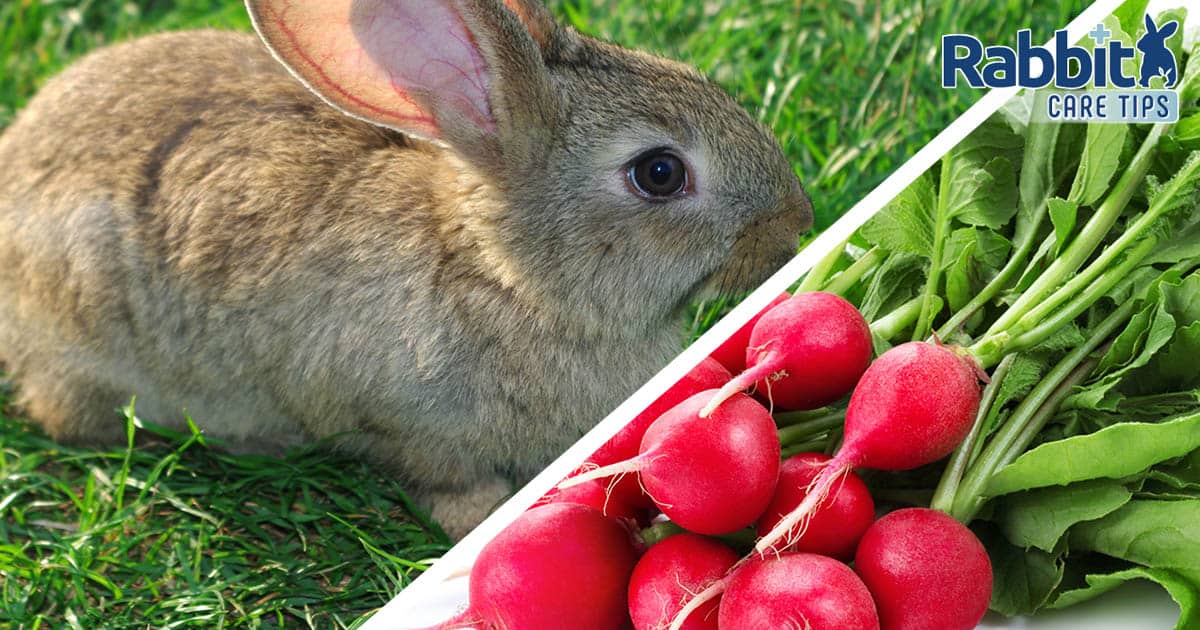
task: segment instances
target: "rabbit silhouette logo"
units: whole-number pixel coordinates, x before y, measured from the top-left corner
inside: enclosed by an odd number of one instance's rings
[[[1145,19],[1146,30],[1136,43],[1136,48],[1143,53],[1142,63],[1140,72],[1139,85],[1144,88],[1148,88],[1152,79],[1156,77],[1164,77],[1164,88],[1171,88],[1178,82],[1177,61],[1172,50],[1166,46],[1166,42],[1177,30],[1180,22],[1172,20],[1159,28],[1151,16],[1146,14]]]

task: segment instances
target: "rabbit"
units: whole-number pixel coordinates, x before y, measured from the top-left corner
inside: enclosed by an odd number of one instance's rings
[[[721,89],[689,66],[602,42],[558,23],[538,0],[247,0],[256,34],[206,30],[151,35],[92,52],[47,83],[0,137],[0,356],[16,383],[18,408],[58,441],[92,446],[124,439],[120,408],[136,396],[137,416],[168,427],[182,427],[187,418],[233,451],[274,453],[321,438],[401,482],[452,538],[463,536],[520,483],[539,471],[678,352],[684,343],[683,312],[695,299],[749,290],[794,255],[800,234],[812,225],[812,203],[774,138]]]
[[[1137,41],[1136,48],[1143,53],[1139,85],[1145,88],[1150,87],[1151,78],[1162,76],[1165,80],[1164,87],[1169,88],[1175,85],[1177,78],[1177,66],[1174,54],[1166,45],[1166,41],[1177,31],[1179,24],[1177,20],[1169,22],[1159,29],[1151,16],[1147,13],[1145,20],[1146,31]]]

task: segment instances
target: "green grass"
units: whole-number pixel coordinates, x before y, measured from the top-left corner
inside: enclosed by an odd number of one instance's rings
[[[152,445],[102,451],[61,447],[15,419],[0,416],[0,607],[0,627],[179,627],[344,627],[385,601],[421,570],[419,562],[443,554],[449,543],[435,525],[420,519],[397,484],[374,474],[364,464],[333,456],[315,445],[281,459],[228,455],[206,446],[201,435],[157,435],[143,428],[139,439],[151,436]]]
[[[366,465],[311,447],[280,459],[228,455],[209,447],[199,435],[168,436],[143,428],[137,446],[97,451],[55,445],[8,408],[0,418],[0,627],[348,627],[382,604],[448,546],[444,536],[409,505],[401,487],[374,474]],[[941,32],[969,31],[986,40],[1010,40],[1015,29],[1032,26],[1040,39],[1080,10],[1083,1],[952,2],[745,0],[706,3],[693,0],[559,0],[555,11],[587,32],[692,62],[711,74],[774,129],[812,195],[820,227],[828,225],[981,95],[975,91],[945,92],[937,84],[937,43]],[[0,5],[0,127],[4,126],[46,78],[88,49],[140,33],[203,26],[248,28],[240,2],[232,0],[8,0]],[[698,328],[705,328],[721,307],[698,308]],[[10,395],[0,390],[0,409]]]

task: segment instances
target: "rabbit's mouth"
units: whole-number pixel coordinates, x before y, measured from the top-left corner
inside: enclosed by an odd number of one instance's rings
[[[750,225],[733,243],[723,264],[698,284],[694,297],[700,299],[708,299],[737,296],[754,289],[795,256],[803,219],[794,213],[781,213],[758,221]]]

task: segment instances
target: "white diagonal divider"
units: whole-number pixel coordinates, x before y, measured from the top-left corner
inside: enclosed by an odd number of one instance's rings
[[[438,590],[446,580],[466,573],[485,544],[567,475],[705,357],[826,255],[845,241],[864,223],[1014,96],[1020,88],[1004,88],[991,90],[744,300],[740,304],[658,373],[498,509],[362,626],[363,630],[405,630],[430,625],[429,613],[417,614],[438,599]],[[1068,41],[1076,42],[1118,7],[1121,0],[1097,0],[1067,26]],[[441,619],[448,619],[453,611],[447,610]],[[1046,47],[1053,53],[1052,40]]]

